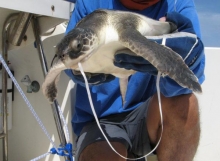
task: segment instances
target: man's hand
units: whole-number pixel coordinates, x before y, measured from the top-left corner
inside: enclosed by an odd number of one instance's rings
[[[109,82],[114,79],[115,79],[115,76],[108,74],[96,73],[98,74],[94,73],[85,73],[87,80],[90,85],[96,85],[104,83]],[[65,72],[68,76],[72,78],[72,80],[76,83],[84,86],[85,85],[84,81],[85,82],[83,77],[80,72],[75,72],[72,70],[66,70]]]
[[[195,34],[191,21],[187,18],[180,14],[175,12],[167,13],[166,17],[162,17],[159,21],[166,21],[171,22],[177,25],[178,32],[176,33],[165,35],[159,36],[155,36],[147,37],[147,38],[157,42],[157,43],[161,44],[163,38],[166,38],[166,43],[165,45],[170,48],[177,53],[184,59],[186,64],[189,66],[193,65],[193,64],[200,56],[201,52],[203,49],[203,45],[201,41]],[[115,55],[115,60],[114,65],[123,68],[130,70],[131,69],[142,72],[148,73],[154,75],[158,74],[157,73],[157,69],[145,59],[139,56],[136,56],[132,55],[125,51],[121,52],[122,51],[118,51]]]

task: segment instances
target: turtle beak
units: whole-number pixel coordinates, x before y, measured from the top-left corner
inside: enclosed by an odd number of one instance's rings
[[[69,46],[67,47],[61,52],[56,55],[58,55],[58,59],[61,59],[61,61],[64,61],[67,56],[68,56],[70,51],[71,51],[71,48]]]
[[[57,63],[60,59],[60,57],[56,54],[55,54],[51,62],[51,67],[55,65],[56,63],[57,65]]]
[[[69,46],[66,48],[65,49],[62,53],[62,55],[65,55],[71,51],[69,50],[71,50]]]

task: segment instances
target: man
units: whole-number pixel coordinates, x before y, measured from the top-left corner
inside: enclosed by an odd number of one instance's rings
[[[122,108],[121,98],[119,88],[118,79],[110,75],[106,77],[102,74],[98,74],[89,79],[93,102],[102,127],[111,143],[118,153],[126,157],[140,157],[150,152],[157,143],[160,137],[161,129],[158,101],[156,93],[155,81],[157,70],[148,62],[135,57],[131,57],[125,53],[120,53],[115,56],[115,65],[122,68],[133,69],[142,72],[138,72],[129,78],[129,85],[126,95],[126,103]],[[185,62],[195,74],[198,78],[201,84],[204,80],[204,64],[205,60],[202,45],[198,19],[194,4],[192,0],[177,1],[171,0],[77,0],[66,33],[73,29],[77,22],[85,16],[97,9],[112,9],[136,12],[157,20],[163,17],[161,20],[173,21],[177,26],[178,31],[194,33],[198,36],[198,43],[189,38],[173,38],[167,39],[167,46],[168,46],[185,58],[191,48],[193,49],[190,55],[186,58]],[[199,142],[200,128],[197,97],[189,90],[181,87],[169,78],[161,78],[160,84],[162,104],[164,129],[161,141],[156,151],[157,155],[159,161],[192,161],[196,152]],[[91,110],[87,96],[86,90],[81,76],[75,76],[71,70],[66,70],[67,75],[69,75],[77,85],[76,104],[74,108],[75,112],[72,121],[74,131],[78,137],[77,142],[77,150],[75,159],[81,161],[120,161],[125,160],[114,152],[109,146],[98,128]]]

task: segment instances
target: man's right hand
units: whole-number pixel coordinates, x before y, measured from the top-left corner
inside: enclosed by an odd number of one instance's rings
[[[111,80],[115,79],[115,76],[109,74],[97,73],[87,73],[85,72],[86,77],[89,84],[92,85],[98,85],[104,83],[110,82]],[[68,70],[65,70],[65,73],[76,83],[84,86],[85,84],[85,82],[83,77],[81,73],[77,71],[77,72],[70,69],[66,69]]]

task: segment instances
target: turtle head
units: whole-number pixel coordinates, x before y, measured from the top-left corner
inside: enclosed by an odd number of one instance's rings
[[[77,66],[78,62],[85,61],[93,52],[93,51],[97,49],[98,45],[98,38],[94,32],[90,29],[79,28],[75,28],[66,35],[57,46],[57,50],[56,53],[59,59],[64,63],[67,68],[73,68],[73,69]]]

